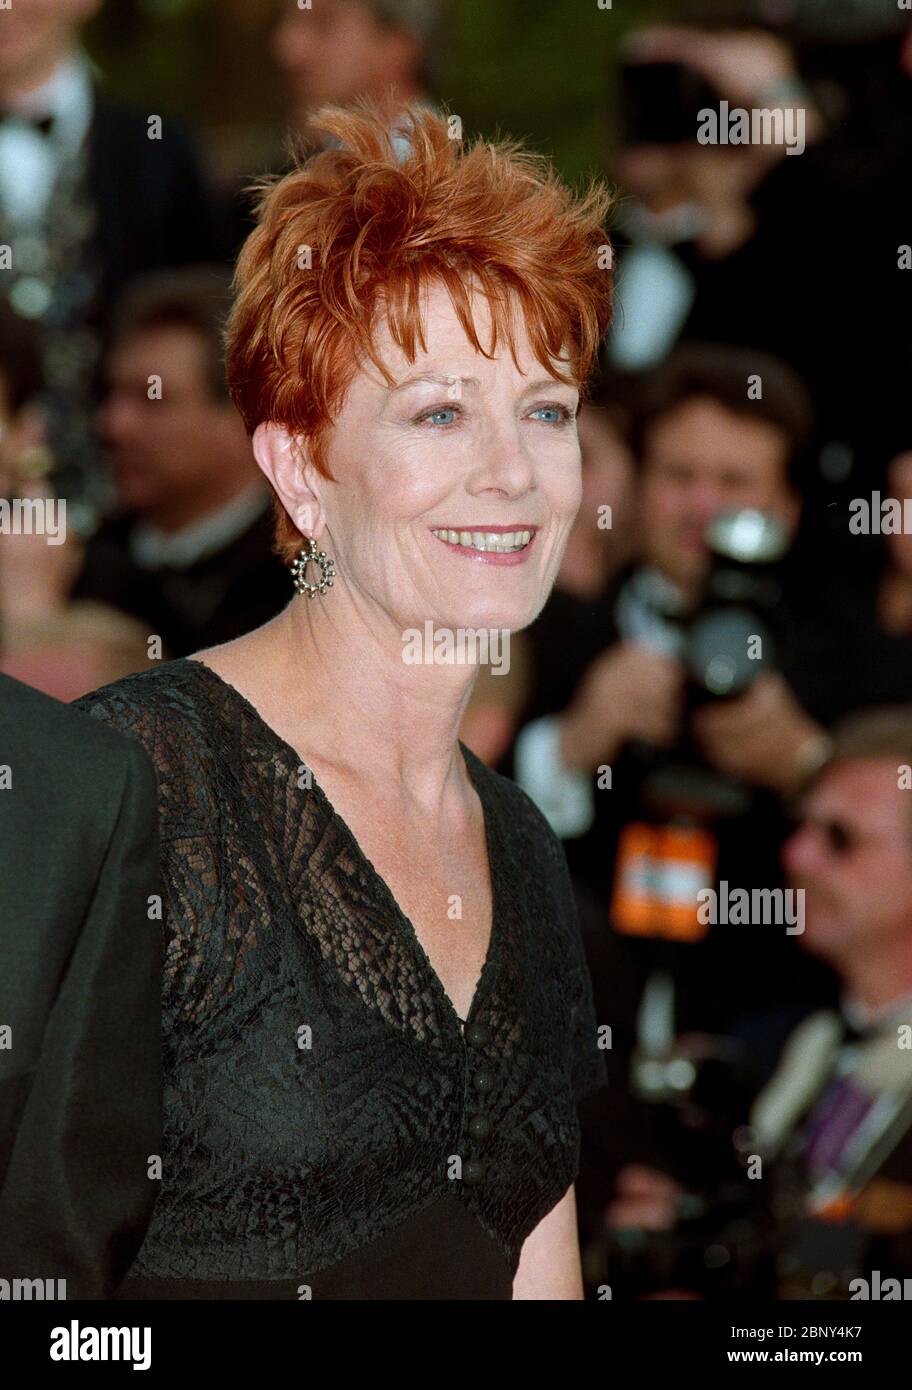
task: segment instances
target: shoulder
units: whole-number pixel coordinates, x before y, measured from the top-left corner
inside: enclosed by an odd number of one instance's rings
[[[193,697],[194,681],[193,663],[177,659],[115,681],[79,697],[69,707],[112,727],[148,745],[163,724],[192,724],[198,707]]]
[[[126,823],[141,825],[155,818],[156,786],[154,768],[146,752],[117,731],[92,719],[85,713],[9,677],[0,674],[0,760],[9,770],[9,789],[0,801],[0,838],[10,862],[27,848],[23,839],[41,825],[43,835],[58,833],[61,862],[69,855],[93,864],[103,853],[118,825]],[[20,859],[18,869],[23,871],[25,861]]]
[[[149,128],[149,112],[113,97],[106,89],[96,83],[93,87],[93,115],[92,134],[97,140],[100,136],[113,148],[127,149],[144,160],[155,156],[154,144],[150,155]],[[168,158],[195,159],[195,143],[192,127],[179,117],[166,113],[168,132]]]
[[[58,772],[65,768],[68,780],[73,781],[83,768],[91,768],[94,782],[106,777],[121,779],[127,766],[135,764],[135,749],[116,729],[97,723],[77,703],[67,704],[6,675],[0,675],[0,726],[3,732],[3,751],[42,769],[50,765]]]
[[[88,717],[88,722],[107,726],[143,748],[155,767],[163,831],[191,833],[195,821],[201,826],[211,825],[214,809],[211,791],[216,760],[213,733],[201,691],[199,664],[179,658],[104,686],[77,699],[71,707]]]

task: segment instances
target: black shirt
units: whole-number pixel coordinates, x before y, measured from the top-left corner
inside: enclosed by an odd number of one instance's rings
[[[152,633],[161,637],[168,657],[178,657],[243,636],[273,618],[296,595],[288,569],[272,551],[273,525],[271,508],[266,506],[242,533],[219,549],[187,565],[143,569],[131,557],[129,545],[133,519],[121,516],[104,523],[87,544],[83,569],[74,587],[72,596],[107,602],[143,621]]]
[[[301,761],[240,693],[200,662],[180,659],[104,687],[75,703],[144,743],[158,770],[166,951],[163,999],[165,1123],[162,1188],[148,1234],[121,1292],[124,1297],[346,1297],[510,1298],[523,1241],[575,1181],[579,1157],[578,1097],[605,1083],[605,1071],[566,861],[559,841],[527,795],[460,745],[484,811],[493,893],[493,927],[488,955],[464,1029],[409,920],[313,777],[308,790]]]

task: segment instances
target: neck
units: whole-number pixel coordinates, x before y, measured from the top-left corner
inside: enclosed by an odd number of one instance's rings
[[[466,775],[457,737],[478,669],[468,664],[405,664],[402,626],[392,615],[357,591],[336,583],[334,588],[311,599],[296,596],[277,617],[246,639],[245,665],[253,681],[259,671],[270,669],[267,720],[293,748],[303,728],[309,749],[325,750],[320,761],[341,777],[373,784],[386,804],[431,817],[454,799],[466,801]],[[333,553],[325,539],[319,544]]]
[[[847,990],[871,1010],[883,1010],[912,993],[912,938],[908,937],[901,941],[885,943],[880,949],[866,945],[857,958],[839,962],[839,969]]]
[[[228,475],[214,479],[204,492],[196,489],[185,497],[170,494],[160,505],[143,510],[142,517],[167,534],[173,534],[202,520],[216,512],[243,493],[256,489],[262,492],[262,485],[258,478],[252,478],[249,460],[245,460],[243,477]]]
[[[696,238],[696,244],[702,256],[709,260],[720,260],[732,254],[749,240],[756,228],[756,216],[748,202],[734,202],[729,204],[712,207],[706,227]]]

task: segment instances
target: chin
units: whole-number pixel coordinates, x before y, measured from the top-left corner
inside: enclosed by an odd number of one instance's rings
[[[823,913],[813,913],[807,908],[805,919],[805,930],[800,939],[802,946],[809,952],[824,958],[839,955],[841,948],[851,939],[851,932],[840,919],[831,917]]]
[[[459,627],[501,632],[517,632],[530,625],[541,610],[542,604],[533,607],[527,603],[507,606],[499,605],[495,608],[460,618]]]

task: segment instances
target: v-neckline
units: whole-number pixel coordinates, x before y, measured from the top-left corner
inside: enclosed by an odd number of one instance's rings
[[[310,772],[310,792],[314,794],[318,803],[337,824],[354,854],[365,866],[392,913],[404,929],[414,952],[448,1018],[462,1037],[477,1013],[496,964],[500,939],[499,925],[502,917],[500,851],[496,820],[483,788],[483,779],[478,777],[473,764],[477,756],[458,739],[469,776],[482,808],[492,905],[490,930],[486,954],[465,1019],[460,1017],[454,1004],[419,937],[411,920],[403,910],[389,885],[368,856],[351,827],[336,809],[316,779],[313,770],[293,747],[276,732],[247,697],[208,664],[193,657],[178,658],[203,670],[214,681],[231,695],[282,753],[296,764],[304,764]]]

